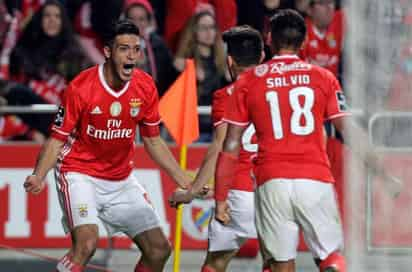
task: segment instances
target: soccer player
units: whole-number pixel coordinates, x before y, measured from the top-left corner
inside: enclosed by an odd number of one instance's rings
[[[240,153],[240,157],[237,162],[236,171],[233,176],[230,190],[223,193],[219,191],[215,191],[215,215],[209,223],[208,242],[208,251],[205,262],[202,268],[202,272],[225,272],[230,261],[236,254],[244,242],[249,238],[256,238],[256,231],[254,223],[254,187],[251,175],[252,167],[252,157],[256,154],[257,146],[254,142],[254,128],[252,124],[242,135],[243,144]],[[223,141],[226,135],[227,125],[223,120],[227,102],[233,91],[233,84],[214,92],[212,106],[212,117],[214,129],[214,137],[192,186],[189,190],[176,192],[171,196],[170,201],[175,205],[179,203],[189,203],[198,195],[202,193],[202,189],[214,175],[217,157],[222,148]],[[223,33],[223,40],[227,45],[228,55],[227,59],[232,76],[236,78],[239,74],[259,64],[264,59],[263,43],[260,33],[249,26],[237,26]]]
[[[295,270],[294,261],[299,238],[299,229],[303,230],[305,240],[310,250],[318,262],[320,271],[345,271],[345,260],[340,251],[343,245],[343,235],[333,187],[333,179],[325,150],[323,130],[324,119],[331,119],[333,124],[344,134],[343,121],[348,114],[343,93],[335,75],[323,68],[309,64],[299,59],[297,54],[305,38],[306,30],[304,19],[294,10],[281,10],[272,18],[271,25],[272,43],[275,55],[273,59],[241,74],[235,84],[235,90],[229,100],[223,119],[229,123],[226,138],[223,145],[223,151],[219,154],[215,174],[217,191],[229,188],[236,170],[243,132],[251,123],[255,126],[257,141],[259,148],[254,170],[258,186],[255,191],[256,205],[256,228],[263,248],[271,257],[270,265],[272,271],[287,272]],[[354,149],[368,165],[384,178],[395,192],[400,191],[400,184],[382,169],[380,161],[370,147],[362,130],[348,121],[351,130],[359,136]]]
[[[109,233],[122,232],[129,236],[141,250],[142,256],[135,268],[135,272],[161,272],[171,252],[170,244],[160,227],[158,216],[151,205],[146,192],[131,173],[133,166],[135,132],[138,125],[145,149],[155,162],[172,177],[180,187],[186,188],[191,180],[181,170],[167,146],[159,136],[159,128],[158,95],[152,78],[145,73],[134,68],[140,53],[140,41],[138,28],[130,21],[118,21],[105,41],[104,53],[106,60],[104,64],[93,67],[82,72],[71,82],[64,94],[63,100],[51,129],[51,136],[45,144],[39,156],[32,175],[27,177],[24,186],[27,192],[38,194],[45,185],[44,179],[48,171],[55,166],[57,181],[57,188],[64,216],[64,226],[66,231],[71,233],[73,243],[69,253],[57,264],[57,271],[81,271],[95,251],[99,232],[97,224],[99,219],[103,222]]]

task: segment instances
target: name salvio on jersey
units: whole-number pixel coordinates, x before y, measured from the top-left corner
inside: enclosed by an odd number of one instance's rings
[[[314,103],[314,99],[315,95],[313,90],[309,86],[311,82],[311,77],[307,74],[291,74],[293,75],[282,76],[276,75],[273,77],[266,77],[266,83],[268,90],[266,93],[266,100],[269,105],[272,122],[273,133],[275,138],[281,140],[284,136],[284,128],[282,127],[281,114],[282,110],[280,107],[279,98],[277,88],[289,88],[289,103],[292,109],[290,124],[291,133],[302,136],[311,134],[315,129],[315,122],[312,110]],[[299,97],[303,97],[304,101],[303,106],[300,102]],[[294,68],[294,65],[289,66]],[[301,121],[303,117],[304,122]]]
[[[108,129],[99,129],[97,128],[92,125],[88,124],[86,132],[91,137],[104,140],[108,140],[124,138],[131,138],[133,135],[133,130],[130,128],[121,128],[122,120],[114,119],[108,119],[106,124],[107,128]]]

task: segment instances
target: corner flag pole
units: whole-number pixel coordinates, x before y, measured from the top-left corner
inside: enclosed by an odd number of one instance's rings
[[[175,236],[174,255],[173,272],[179,272],[180,264],[181,243],[182,233],[182,224],[183,208],[183,204],[179,204],[176,213],[176,221]],[[180,151],[180,167],[184,170],[186,170],[187,160],[187,145],[182,145]]]

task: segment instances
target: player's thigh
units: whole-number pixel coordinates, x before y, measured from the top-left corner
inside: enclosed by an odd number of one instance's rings
[[[212,252],[208,251],[207,254],[204,264],[204,265],[215,269],[218,271],[226,271],[226,269],[231,259],[237,254],[238,250],[239,249],[233,249],[235,250],[218,251]]]
[[[58,195],[63,214],[62,223],[66,233],[71,231],[76,227],[83,225],[97,225],[99,220],[98,217],[95,188],[89,176],[74,172],[62,173],[56,171],[56,178]]]
[[[228,225],[224,225],[216,220],[213,213],[209,223],[208,236],[208,252],[216,252],[238,250],[248,238],[257,238],[256,229],[254,223],[254,194],[251,192],[236,190],[230,190],[229,192],[227,201],[230,208],[230,215],[231,219]]]
[[[133,175],[130,175],[126,180],[122,181],[124,185],[108,194],[100,195],[99,198],[99,202],[102,202],[103,207],[99,214],[100,219],[104,222],[109,232],[110,233],[123,232],[133,239],[138,234],[160,226],[160,221],[158,216],[154,209],[146,192]]]
[[[242,237],[238,235],[235,228],[231,225],[224,225],[216,220],[213,213],[209,223],[208,232],[208,252],[232,251],[233,250],[237,251],[247,239],[246,237]]]
[[[252,192],[237,190],[230,190],[228,196],[228,202],[230,209],[230,213],[231,221],[229,225],[235,232],[239,237],[253,238],[257,238],[256,228],[255,223],[255,204],[254,193]]]
[[[158,254],[162,255],[169,254],[171,246],[166,236],[160,227],[157,227],[144,231],[138,234],[132,238],[135,243],[146,257],[152,257]]]
[[[299,228],[295,221],[294,211],[292,206],[291,199],[293,184],[291,180],[285,179],[274,179],[265,183],[257,188],[255,193],[256,201],[256,214],[255,218],[257,231],[261,241],[261,245],[269,256],[266,258],[273,259],[277,261],[288,261],[296,258],[296,252],[299,239]]]
[[[342,249],[343,245],[343,233],[336,198],[336,194],[334,190],[333,184],[310,180],[297,180],[295,184],[295,197],[294,202],[297,218],[303,230],[305,241],[312,252],[315,258],[325,259],[332,252]]]

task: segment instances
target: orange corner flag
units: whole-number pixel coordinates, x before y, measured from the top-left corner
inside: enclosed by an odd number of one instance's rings
[[[191,59],[186,61],[186,65],[185,69],[160,100],[159,107],[159,112],[164,123],[169,132],[179,146],[190,144],[199,137],[199,131],[197,105],[197,97],[196,74],[194,60]]]

